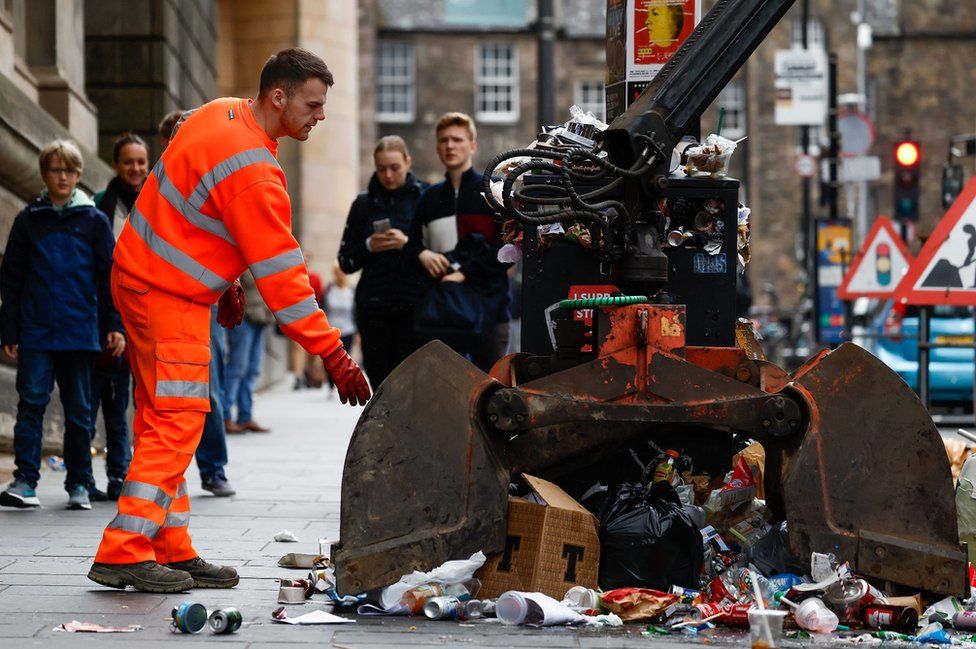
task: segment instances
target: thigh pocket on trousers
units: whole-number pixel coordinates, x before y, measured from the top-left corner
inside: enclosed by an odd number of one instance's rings
[[[210,349],[208,344],[192,341],[161,341],[156,343],[155,351],[156,359],[156,383],[154,395],[155,409],[210,412],[209,371]]]
[[[149,318],[148,293],[151,287],[145,282],[119,269],[117,283],[117,294],[114,296],[125,326],[143,329],[148,327]]]

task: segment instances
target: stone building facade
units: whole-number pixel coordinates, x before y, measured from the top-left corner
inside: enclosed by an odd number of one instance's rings
[[[536,1],[532,0],[506,0],[496,3],[472,3],[465,0],[360,0],[360,84],[363,103],[360,123],[361,139],[361,183],[364,188],[372,172],[372,146],[381,135],[396,134],[405,138],[414,160],[414,170],[420,178],[434,182],[443,180],[443,170],[436,155],[433,129],[439,116],[448,111],[462,111],[476,118],[479,150],[475,160],[476,167],[501,151],[530,144],[538,134]],[[605,51],[605,6],[591,0],[563,0],[556,3],[556,119],[561,122],[569,118],[568,108],[581,99],[581,82],[586,84],[586,97],[594,107],[602,107]],[[490,98],[479,99],[479,88],[504,85],[506,101],[493,105]],[[406,104],[389,111],[383,95],[399,84]],[[402,74],[390,74],[389,66],[400,67]]]
[[[976,47],[976,14],[970,5],[949,0],[867,0],[866,16],[874,28],[873,46],[867,51],[867,114],[874,121],[876,137],[871,153],[881,158],[882,177],[869,188],[869,218],[893,213],[892,144],[908,130],[922,145],[920,218],[918,232],[930,232],[944,212],[941,206],[941,169],[952,134],[972,133],[976,122],[976,104],[970,96],[976,80],[976,70],[971,63]],[[792,162],[798,151],[796,129],[773,124],[773,62],[775,50],[789,47],[799,31],[800,5],[796,4],[747,64],[749,198],[754,217],[753,285],[771,281],[785,303],[793,302],[803,289],[794,246],[799,229],[801,210],[801,180],[792,172]],[[838,56],[838,93],[856,92],[856,27],[849,18],[857,6],[856,0],[819,0],[810,2],[810,33]],[[813,216],[827,216],[827,209],[817,204],[820,192],[815,182],[813,190]],[[848,216],[846,196],[840,192],[840,216]],[[917,242],[909,242],[917,250]]]

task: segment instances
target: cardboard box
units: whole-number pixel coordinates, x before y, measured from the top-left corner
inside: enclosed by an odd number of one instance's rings
[[[483,583],[479,597],[494,598],[509,590],[540,592],[560,600],[573,585],[597,588],[600,553],[597,519],[593,515],[556,485],[533,476],[523,475],[524,479],[534,492],[531,499],[511,497],[509,501],[506,547],[504,552],[488,556],[486,564],[475,574]]]

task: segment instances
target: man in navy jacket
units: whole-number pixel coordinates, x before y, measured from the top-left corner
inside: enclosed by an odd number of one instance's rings
[[[7,356],[18,359],[17,384],[19,399],[14,435],[16,469],[13,482],[0,495],[0,505],[19,507],[39,506],[35,488],[39,479],[43,416],[52,389],[57,381],[65,416],[64,459],[67,472],[65,487],[69,494],[69,508],[91,509],[87,486],[93,482],[90,456],[92,366],[94,354],[107,347],[116,356],[123,354],[125,342],[120,317],[113,305],[109,285],[114,239],[107,217],[96,209],[91,199],[77,188],[82,169],[81,153],[72,142],[54,141],[41,151],[39,163],[46,190],[15,217],[0,268],[0,341]]]
[[[460,353],[469,355],[474,363],[486,372],[505,353],[509,338],[509,288],[507,272],[509,265],[500,263],[496,257],[501,246],[501,224],[482,195],[482,175],[473,170],[473,157],[477,149],[476,131],[474,121],[464,113],[452,112],[442,116],[436,125],[437,153],[446,170],[446,180],[428,188],[420,198],[405,253],[418,261],[432,278],[439,281],[464,283],[479,297],[486,321],[485,331],[463,344],[454,343],[453,348]]]

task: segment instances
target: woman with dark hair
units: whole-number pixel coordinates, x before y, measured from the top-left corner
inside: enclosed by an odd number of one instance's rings
[[[101,492],[93,483],[88,487],[92,500],[118,500],[131,458],[131,452],[126,414],[129,400],[130,368],[125,356],[114,356],[104,350],[95,360],[92,382],[92,431],[93,437],[99,406],[102,410],[106,436],[106,470],[108,481],[106,492]],[[108,217],[114,233],[118,235],[148,175],[149,150],[145,141],[135,133],[127,132],[117,138],[113,147],[113,164],[116,174],[104,191],[95,194],[94,199],[97,208]]]

